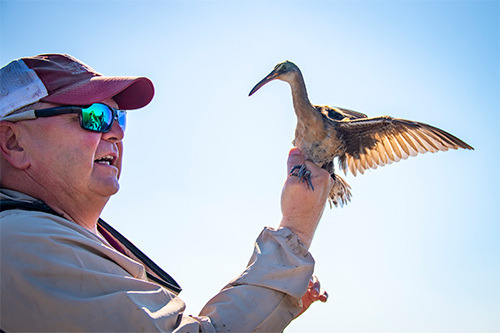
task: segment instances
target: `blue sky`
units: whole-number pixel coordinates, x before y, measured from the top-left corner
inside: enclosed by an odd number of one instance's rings
[[[105,75],[147,76],[155,82],[156,96],[144,110],[129,113],[120,193],[112,198],[102,217],[121,231],[180,282],[189,314],[196,314],[207,300],[246,267],[256,237],[264,226],[278,226],[280,218],[279,199],[295,124],[289,85],[273,81],[249,98],[247,92],[279,62],[289,59],[302,69],[312,103],[350,108],[371,116],[388,115],[428,123],[453,133],[474,147],[474,151],[452,151],[421,155],[347,179],[353,190],[353,201],[342,209],[326,209],[310,251],[316,259],[316,274],[331,295],[327,304],[314,304],[308,312],[289,326],[286,332],[497,332],[500,328],[499,131],[500,122],[499,1],[72,1],[0,1],[0,65],[19,57],[58,52],[72,54]]]

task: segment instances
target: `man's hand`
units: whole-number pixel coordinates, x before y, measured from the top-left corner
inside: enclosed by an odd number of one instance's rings
[[[294,176],[289,176],[283,188],[281,199],[281,207],[283,216],[280,227],[287,227],[300,238],[301,242],[308,248],[309,248],[318,224],[324,210],[328,195],[333,185],[333,181],[328,172],[309,161],[305,161],[304,157],[298,148],[294,148],[290,151],[287,165],[287,169],[289,174],[293,167],[297,165],[305,165],[311,174],[311,180],[314,190],[305,182]]]
[[[312,277],[309,283],[308,289],[302,298],[302,302],[303,304],[301,312],[295,318],[299,317],[303,313],[308,309],[311,304],[317,301],[326,302],[328,298],[328,293],[320,287],[320,283],[316,276],[312,276]]]

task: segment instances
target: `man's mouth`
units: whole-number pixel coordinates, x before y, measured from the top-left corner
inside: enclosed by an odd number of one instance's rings
[[[114,157],[110,155],[106,155],[94,161],[96,163],[111,165],[113,164],[114,158]]]

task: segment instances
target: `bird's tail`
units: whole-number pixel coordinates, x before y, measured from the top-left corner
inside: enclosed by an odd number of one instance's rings
[[[330,192],[329,197],[330,208],[333,208],[332,203],[336,207],[340,206],[341,207],[349,202],[350,202],[352,194],[350,190],[351,188],[349,184],[342,178],[338,175],[332,173],[332,177],[334,181],[334,184]]]

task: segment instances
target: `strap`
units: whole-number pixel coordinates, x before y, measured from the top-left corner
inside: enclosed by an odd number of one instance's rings
[[[182,290],[178,283],[167,273],[163,270],[131,242],[103,220],[99,218],[97,225],[98,228],[109,243],[118,251],[134,260],[139,260],[145,266],[147,273],[147,277],[151,280],[172,291],[176,294],[179,294]],[[48,206],[43,201],[25,202],[10,200],[0,200],[0,211],[16,209],[31,211],[39,211],[65,218],[62,215],[56,212]],[[120,245],[126,248],[133,256],[130,255],[120,247]]]
[[[32,211],[39,211],[51,214],[61,217],[63,216],[56,212],[48,206],[42,201],[24,202],[20,201],[8,200],[0,200],[0,212],[7,210],[18,209]]]
[[[148,277],[155,282],[160,284],[165,287],[171,290],[175,291],[176,294],[180,293],[182,290],[178,284],[169,274],[164,271],[155,263],[131,242],[116,230],[103,220],[100,217],[98,221],[98,226],[105,230],[115,238],[122,245],[127,249],[138,259],[145,265],[147,269],[152,270],[147,272]]]

